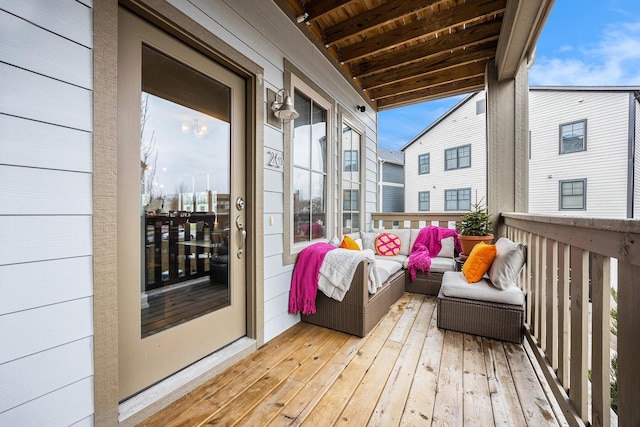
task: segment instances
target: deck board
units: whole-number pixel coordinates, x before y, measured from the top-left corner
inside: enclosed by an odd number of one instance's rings
[[[140,424],[144,426],[264,425],[281,426],[369,425],[374,426],[425,425],[559,425],[523,346],[437,329],[436,298],[405,293],[367,337],[360,338],[305,323],[298,324],[198,388]]]

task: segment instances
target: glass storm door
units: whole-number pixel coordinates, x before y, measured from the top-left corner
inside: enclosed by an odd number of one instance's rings
[[[242,249],[245,238],[243,206],[235,201],[245,197],[244,131],[245,127],[245,83],[242,78],[122,8],[119,15],[118,126],[118,274],[120,398],[124,399],[161,380],[246,334],[246,298],[245,265]]]

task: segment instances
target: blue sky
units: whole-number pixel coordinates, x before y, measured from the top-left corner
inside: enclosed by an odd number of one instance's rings
[[[556,0],[552,12],[538,41],[535,64],[529,72],[529,85],[595,86],[625,85],[640,86],[640,0]],[[399,149],[464,97],[464,95],[386,111],[379,112],[379,145],[391,149]]]

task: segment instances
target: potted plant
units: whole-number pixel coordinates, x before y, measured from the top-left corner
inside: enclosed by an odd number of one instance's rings
[[[462,251],[460,255],[460,259],[466,259],[475,245],[480,242],[484,242],[488,244],[492,242],[494,237],[492,233],[492,223],[490,215],[488,213],[488,209],[483,203],[483,198],[481,201],[471,205],[470,211],[461,217],[460,223],[457,226],[457,230],[461,233],[458,237],[462,247]]]

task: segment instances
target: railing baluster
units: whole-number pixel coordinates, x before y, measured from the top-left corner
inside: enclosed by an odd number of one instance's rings
[[[525,289],[523,289],[526,293],[528,302],[526,309],[527,312],[526,317],[527,324],[533,329],[533,305],[534,307],[533,295],[534,295],[532,290],[533,286],[532,268],[533,260],[533,238],[531,233],[525,233],[525,239],[527,246],[527,261],[525,265]]]
[[[560,243],[558,249],[558,333],[560,338],[558,352],[558,372],[557,370],[558,379],[566,392],[569,387],[569,368],[570,364],[569,359],[570,354],[569,339],[569,325],[570,315],[569,311],[570,267],[570,248],[568,244]]]
[[[610,258],[597,254],[593,254],[592,285],[592,422],[593,426],[609,426],[611,420],[610,397],[610,303],[611,298],[610,291]]]
[[[539,345],[540,343],[540,288],[539,267],[538,266],[540,261],[539,244],[539,236],[537,235],[532,236],[531,253],[532,253],[531,262],[532,285],[530,290],[532,294],[531,303],[532,301],[532,324],[531,322],[532,331],[538,342]]]
[[[539,328],[537,333],[540,347],[546,352],[547,348],[547,315],[548,317],[546,276],[547,274],[547,238],[539,236],[538,252],[539,256],[538,270],[537,275],[539,279],[537,284],[539,291],[539,296],[538,300],[540,309],[539,310]]]
[[[551,239],[547,239],[546,252],[546,276],[545,280],[546,286],[546,312],[547,316],[546,331],[546,353],[553,369],[557,369],[558,365],[558,306],[558,289],[557,270],[558,242]]]
[[[618,270],[618,370],[618,418],[620,426],[640,426],[640,405],[637,400],[640,395],[640,371],[638,359],[640,352],[640,334],[638,330],[640,323],[640,266],[619,259]]]
[[[588,264],[589,252],[576,247],[571,247],[571,277],[570,281],[571,317],[571,355],[569,396],[574,407],[583,421],[588,423],[588,406],[587,381],[588,359],[588,283],[589,273]]]

